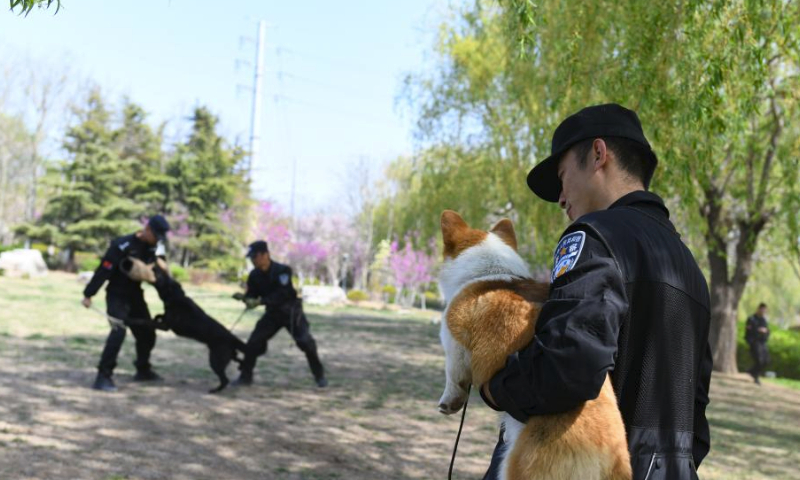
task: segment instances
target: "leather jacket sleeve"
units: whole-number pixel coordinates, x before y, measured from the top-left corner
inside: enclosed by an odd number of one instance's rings
[[[521,422],[525,422],[530,416],[564,412],[574,408],[583,402],[597,397],[609,371],[614,368],[620,322],[628,308],[623,277],[615,260],[597,233],[585,227],[567,231],[562,239],[571,233],[582,230],[585,234],[585,242],[573,266],[553,281],[548,301],[543,306],[537,321],[536,334],[532,343],[524,349],[508,357],[505,367],[492,378],[488,388],[496,405],[491,407],[508,413]]]

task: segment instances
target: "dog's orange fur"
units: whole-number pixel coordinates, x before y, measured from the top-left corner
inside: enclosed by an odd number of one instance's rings
[[[624,426],[608,376],[598,398],[587,402],[577,409],[561,414],[533,416],[528,421],[509,455],[508,480],[551,479],[578,479],[629,480],[632,476]],[[453,338],[471,352],[472,384],[480,386],[489,381],[496,372],[503,368],[508,356],[530,344],[534,336],[534,329],[541,305],[548,299],[549,285],[531,280],[475,282],[467,285],[450,302],[445,320]],[[467,249],[481,243],[488,233],[472,229],[453,211],[445,211],[442,216],[442,230],[445,241],[444,257],[454,258]],[[502,220],[491,230],[516,251],[516,238],[510,220]]]

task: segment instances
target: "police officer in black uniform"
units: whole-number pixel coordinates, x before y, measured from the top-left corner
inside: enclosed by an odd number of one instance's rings
[[[140,283],[132,280],[120,270],[119,265],[122,260],[128,257],[134,257],[151,264],[158,256],[164,256],[164,242],[170,225],[162,215],[156,215],[150,218],[146,226],[139,232],[114,239],[103,257],[99,266],[84,290],[83,305],[88,309],[91,305],[91,297],[95,295],[107,280],[106,294],[107,312],[108,316],[125,321],[136,339],[135,381],[154,381],[162,378],[152,370],[149,360],[150,354],[156,342],[155,329],[145,323],[151,319]],[[92,388],[109,392],[117,390],[112,378],[118,355],[126,335],[126,329],[121,327],[112,327],[105,344],[98,367],[98,373]]]
[[[538,317],[533,343],[508,358],[505,367],[480,389],[488,405],[524,423],[531,416],[565,412],[597,396],[609,372],[626,428],[634,480],[671,480],[698,479],[696,469],[710,449],[709,427],[705,416],[712,363],[708,337],[710,321],[709,294],[706,280],[672,224],[662,199],[647,190],[657,162],[635,113],[616,104],[587,107],[563,121],[554,133],[550,155],[528,174],[528,186],[545,201],[558,202],[573,223],[564,231],[555,251],[550,294]],[[485,479],[498,479],[498,455],[503,447],[502,434]]]
[[[247,342],[247,351],[244,359],[240,366],[241,375],[232,385],[250,386],[253,380],[253,371],[258,356],[266,353],[268,341],[282,328],[286,328],[292,336],[297,346],[305,353],[312,373],[318,386],[324,388],[327,384],[323,367],[318,357],[315,339],[311,336],[309,325],[302,308],[302,302],[292,284],[292,271],[289,266],[272,261],[266,241],[257,241],[250,244],[247,256],[252,262],[255,268],[250,272],[247,282],[247,290],[244,294],[236,293],[234,298],[245,302],[247,308],[255,308],[260,305],[266,305],[266,311],[256,325]]]
[[[769,354],[766,343],[769,337],[770,333],[766,317],[767,305],[762,302],[758,307],[757,311],[746,320],[746,324],[745,339],[749,346],[753,364],[749,372],[756,384],[760,384],[759,376],[763,375],[766,367],[769,361]]]

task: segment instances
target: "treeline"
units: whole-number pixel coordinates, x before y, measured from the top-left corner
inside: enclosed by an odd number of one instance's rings
[[[164,142],[164,124],[152,127],[143,108],[127,99],[117,110],[109,106],[98,89],[89,92],[82,104],[73,107],[74,122],[67,128],[62,143],[65,159],[46,162],[46,171],[38,187],[40,199],[35,218],[19,225],[14,229],[17,236],[56,247],[60,250],[60,261],[67,270],[76,270],[76,252],[102,253],[113,237],[134,231],[151,215],[161,212],[173,222],[169,259],[182,266],[194,265],[232,273],[240,268],[244,229],[231,228],[231,221],[244,224],[250,197],[248,183],[240,167],[245,151],[218,134],[218,119],[205,107],[196,107],[190,116],[191,130],[184,140],[171,144]]]
[[[418,118],[416,133],[422,148],[411,160],[400,160],[389,170],[395,192],[378,204],[376,223],[400,231],[417,230],[426,238],[437,233],[438,213],[445,208],[458,209],[472,225],[486,225],[506,215],[516,222],[522,253],[535,264],[548,269],[552,248],[567,223],[558,208],[535,199],[525,185],[525,174],[535,163],[549,155],[551,134],[562,119],[587,105],[614,102],[636,109],[660,162],[651,187],[666,200],[681,234],[707,273],[711,292],[711,341],[716,370],[736,371],[737,309],[760,258],[776,257],[796,266],[800,257],[800,116],[800,3],[781,0],[745,1],[642,2],[637,0],[594,0],[566,9],[561,1],[477,0],[456,8],[443,24],[434,49],[435,68],[407,77],[407,95]]]

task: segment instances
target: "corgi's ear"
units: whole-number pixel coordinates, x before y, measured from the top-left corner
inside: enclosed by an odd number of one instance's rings
[[[517,241],[513,225],[510,219],[502,219],[494,225],[490,231],[499,237],[508,245],[516,251],[517,249]]]
[[[443,239],[445,256],[455,251],[456,245],[458,243],[459,233],[469,228],[467,224],[457,212],[450,210],[444,210],[441,216],[441,227]]]

